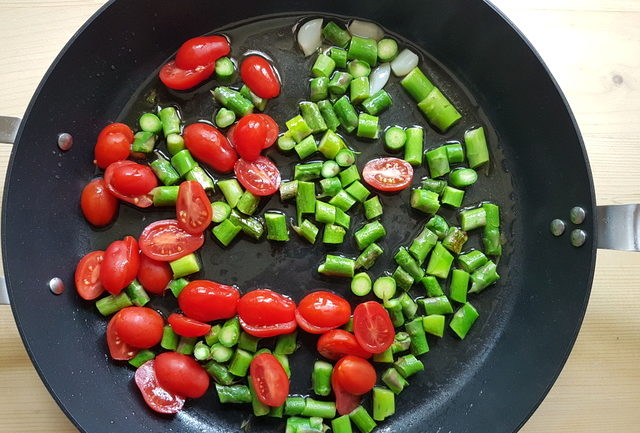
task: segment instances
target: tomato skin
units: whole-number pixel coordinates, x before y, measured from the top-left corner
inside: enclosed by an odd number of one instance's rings
[[[160,314],[150,308],[133,306],[122,309],[114,315],[115,323],[115,330],[123,342],[128,345],[140,349],[146,349],[154,346],[161,341],[163,332],[164,321]]]
[[[77,292],[82,299],[89,300],[94,300],[104,292],[104,289],[100,280],[100,271],[102,262],[104,258],[104,251],[93,251],[84,256],[79,262],[76,268],[75,275],[75,284]]]
[[[121,123],[112,123],[108,125],[102,129],[98,136],[98,140],[99,140],[108,134],[115,133],[119,133],[123,134],[130,143],[133,143],[134,139],[134,134],[132,130],[128,125]]]
[[[129,360],[136,356],[139,350],[125,343],[118,334],[115,326],[118,319],[115,314],[109,322],[106,332],[106,337],[110,355],[115,360]]]
[[[168,414],[173,414],[179,412],[182,408],[185,401],[184,397],[171,393],[161,387],[158,382],[155,371],[155,360],[148,361],[135,370],[135,382],[143,397],[148,406],[153,410],[159,413]]]
[[[102,134],[99,136],[94,149],[94,161],[99,168],[106,169],[111,164],[118,161],[126,160],[129,156],[131,143],[123,133],[115,133]]]
[[[172,278],[173,274],[168,263],[164,261],[160,261],[152,259],[143,254],[140,257],[140,265],[137,275],[137,279],[147,292],[161,296]]]
[[[263,353],[254,357],[250,365],[250,374],[253,386],[255,390],[257,398],[264,404],[273,407],[281,406],[285,401],[288,395],[290,386],[289,380],[284,369],[278,360],[271,353]]]
[[[343,298],[330,292],[324,291],[316,291],[305,296],[299,303],[296,312],[296,318],[298,325],[306,331],[312,333],[323,333],[331,329],[337,328],[349,321],[351,314],[351,308],[348,302]]]
[[[129,196],[134,196],[147,194],[158,185],[157,179],[151,168],[145,165],[135,163],[133,164],[119,165],[114,168],[110,184],[114,188],[122,194]]]
[[[254,55],[245,58],[242,62],[240,68],[240,73],[242,81],[259,97],[269,99],[279,96],[281,85],[274,69],[270,62],[263,57]]]
[[[184,130],[183,135],[186,148],[192,153],[195,158],[207,164],[220,173],[227,173],[232,171],[235,163],[238,159],[238,155],[225,136],[219,130],[212,126],[204,123],[195,123],[187,126]]]
[[[152,259],[160,261],[173,261],[185,256],[199,249],[204,243],[204,234],[192,235],[181,229],[178,224],[178,220],[168,219],[154,222],[147,226],[140,235],[140,248],[143,254]]]
[[[333,390],[335,397],[336,409],[339,415],[345,415],[350,413],[354,410],[360,405],[361,397],[357,395],[352,394],[343,389],[340,383],[332,372],[331,379],[332,390]]]
[[[211,329],[211,325],[195,320],[181,314],[173,313],[168,317],[168,321],[175,333],[181,336],[188,337],[198,337],[206,335]]]
[[[207,280],[195,280],[186,285],[178,297],[178,303],[181,310],[189,317],[202,322],[208,322],[221,319],[227,319],[236,315],[238,302],[240,295],[239,291],[234,287]]]
[[[233,131],[233,140],[236,150],[242,159],[249,161],[253,161],[260,156],[262,149],[268,146],[268,136],[272,127],[265,118],[267,115],[255,114],[249,114],[244,116],[237,122]]]
[[[378,302],[373,301],[370,301],[359,304],[356,308],[353,315],[354,333],[356,339],[362,348],[367,351],[373,353],[380,353],[385,351],[393,342],[395,335],[394,328],[388,313]]]
[[[366,351],[361,347],[353,334],[341,329],[333,329],[323,334],[317,341],[317,349],[320,354],[327,359],[332,360],[338,360],[343,357],[349,355],[354,355],[365,359],[370,357],[373,355]]]
[[[234,166],[234,171],[238,181],[242,184],[245,189],[249,190],[252,194],[260,196],[266,196],[274,194],[279,188],[281,181],[281,175],[276,165],[269,159],[263,156],[259,156],[255,161],[247,161],[243,159],[239,159]]]
[[[246,294],[240,298],[237,308],[238,314],[242,328],[251,335],[262,337],[279,335],[292,332],[296,327],[295,314],[296,304],[289,298],[267,289],[257,289]]]
[[[114,219],[118,209],[118,201],[108,190],[106,185],[103,179],[96,179],[85,186],[82,192],[80,203],[83,214],[89,223],[97,227],[106,226]]]
[[[119,294],[137,275],[140,263],[139,251],[137,241],[132,236],[128,236],[121,240],[112,242],[105,251],[103,260],[100,271],[100,280],[105,290],[112,294]]]
[[[279,126],[271,116],[261,113],[256,115],[261,117],[267,129],[267,135],[266,140],[263,147],[265,149],[271,147],[276,141],[278,137],[279,133]]]
[[[163,352],[155,358],[155,369],[158,382],[161,387],[172,393],[192,398],[199,398],[205,393],[209,386],[209,376],[206,372],[192,357],[174,352]]]
[[[136,195],[128,195],[118,190],[113,184],[114,175],[119,171],[131,168],[140,165],[132,161],[126,160],[122,161],[118,161],[111,164],[106,168],[104,175],[104,181],[110,193],[117,198],[121,200],[135,205],[139,207],[144,208],[151,206],[153,204],[153,200],[149,190],[147,193]],[[146,188],[151,185],[145,181],[144,185],[147,185],[143,188]]]
[[[165,86],[174,90],[186,90],[194,87],[209,78],[214,73],[215,64],[213,63],[206,65],[198,66],[192,69],[184,69],[177,66],[175,61],[170,61],[162,67],[159,73],[159,77]]]
[[[387,157],[370,160],[363,169],[363,177],[366,183],[375,188],[382,191],[396,191],[404,189],[409,186],[413,178],[413,167],[407,162],[398,158]]]
[[[349,355],[342,358],[336,363],[332,374],[339,383],[342,389],[349,393],[356,395],[362,395],[370,391],[375,385],[377,378],[376,372],[374,368],[369,362],[362,358],[355,356]]]
[[[217,35],[211,36],[203,36],[190,39],[183,43],[176,53],[175,64],[182,69],[194,69],[200,66],[208,65],[214,62],[221,57],[230,53],[230,46],[228,41],[225,37]]]
[[[176,210],[178,225],[189,234],[196,235],[200,234],[208,227],[211,222],[212,216],[212,210],[210,202],[203,187],[196,181],[185,181],[180,184],[178,196],[176,204]]]

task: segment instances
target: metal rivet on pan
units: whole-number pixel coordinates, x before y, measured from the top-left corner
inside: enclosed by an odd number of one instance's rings
[[[58,136],[58,141],[57,139],[58,146],[61,150],[66,151],[70,149],[72,147],[73,143],[73,138],[70,134],[66,133],[60,133]]]
[[[559,236],[563,234],[565,230],[566,226],[563,220],[559,219],[555,219],[551,221],[550,225],[550,229],[551,233],[555,236]]]
[[[63,293],[65,288],[64,289],[64,284],[62,280],[57,277],[55,277],[50,280],[48,284],[51,292],[54,294],[59,295]]]
[[[585,219],[586,214],[585,210],[581,207],[575,206],[577,207],[573,207],[570,211],[570,219],[573,224],[581,224]]]
[[[570,237],[570,241],[573,246],[575,247],[579,247],[583,245],[585,243],[587,235],[585,231],[580,229],[574,229],[571,233]]]

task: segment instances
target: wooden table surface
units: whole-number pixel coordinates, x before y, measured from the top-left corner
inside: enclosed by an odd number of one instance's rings
[[[495,4],[520,28],[538,50],[562,88],[575,114],[586,144],[593,173],[598,204],[640,202],[640,32],[640,0],[495,0]],[[640,254],[599,250],[594,283],[588,310],[576,344],[560,377],[542,404],[521,431],[525,433],[574,432],[591,433],[640,431]],[[0,60],[0,114],[22,116],[38,83],[56,55],[81,24],[104,3],[99,0],[0,0]],[[72,432],[76,431],[47,392],[27,357],[8,306],[0,306],[0,432]],[[4,177],[11,146],[0,143],[0,177]],[[477,432],[486,432],[481,425]]]

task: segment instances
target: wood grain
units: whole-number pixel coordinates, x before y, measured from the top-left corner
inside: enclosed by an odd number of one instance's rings
[[[535,46],[565,93],[581,129],[590,159],[599,204],[640,202],[640,96],[640,2],[633,0],[542,0],[526,2],[519,0],[495,0],[494,4],[512,20]],[[562,373],[547,397],[521,431],[525,433],[572,432],[590,433],[638,431],[640,423],[640,367],[636,364],[640,356],[640,254],[600,250],[598,254],[595,278],[587,314],[576,344]],[[0,113],[7,115],[22,115],[39,81],[59,51],[75,32],[104,2],[98,0],[0,1],[0,16],[4,19],[0,31],[0,57],[3,61],[0,83]],[[8,432],[50,432],[69,433],[77,431],[57,406],[42,384],[26,355],[8,307],[0,305],[0,430]],[[0,144],[0,176],[4,176],[11,146]],[[486,432],[481,425],[477,432]]]

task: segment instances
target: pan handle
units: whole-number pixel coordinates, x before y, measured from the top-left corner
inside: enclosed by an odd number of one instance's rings
[[[597,247],[603,249],[608,249],[628,251],[640,251],[640,204],[624,204],[622,205],[613,205],[597,206]]]
[[[13,144],[15,140],[17,132],[22,118],[6,116],[0,116],[0,142]],[[9,305],[9,300],[8,293],[4,276],[0,276],[0,305]]]

